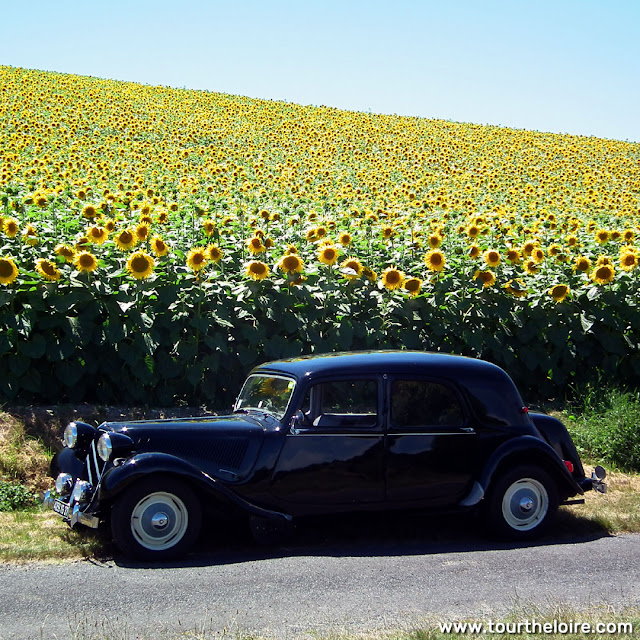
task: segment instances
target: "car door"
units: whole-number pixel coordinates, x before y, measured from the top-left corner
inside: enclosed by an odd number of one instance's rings
[[[382,383],[378,377],[363,377],[320,381],[308,387],[300,408],[305,418],[286,434],[272,479],[271,491],[274,499],[291,513],[298,514],[347,509],[384,501],[384,435],[382,421]]]
[[[477,465],[478,435],[474,426],[468,420],[468,413],[460,395],[454,386],[441,380],[407,376],[392,376],[387,381],[388,428],[386,438],[386,499],[390,502],[411,506],[438,507],[456,504],[469,492]]]

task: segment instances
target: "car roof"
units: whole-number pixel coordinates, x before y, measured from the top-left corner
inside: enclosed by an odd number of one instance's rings
[[[445,375],[476,374],[487,375],[490,371],[504,375],[503,371],[496,366],[482,360],[457,355],[419,351],[395,350],[376,350],[376,351],[342,352],[304,356],[265,363],[255,368],[251,373],[274,371],[291,375],[299,379],[311,376],[340,372],[340,374],[417,373]]]

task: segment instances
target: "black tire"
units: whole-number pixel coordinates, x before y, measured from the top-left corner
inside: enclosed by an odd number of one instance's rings
[[[116,499],[111,512],[111,530],[115,545],[130,559],[148,561],[163,561],[180,557],[187,553],[199,534],[202,518],[201,506],[193,491],[183,482],[178,479],[163,477],[151,477],[135,483]]]
[[[485,505],[485,513],[486,525],[492,533],[503,539],[524,540],[537,537],[547,530],[554,518],[558,507],[558,493],[555,483],[546,471],[536,466],[520,466],[501,475],[490,488]]]

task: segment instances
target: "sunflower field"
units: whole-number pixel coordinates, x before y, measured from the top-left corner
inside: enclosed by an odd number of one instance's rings
[[[266,360],[308,353],[384,347],[443,351],[485,358],[505,368],[523,388],[538,396],[556,395],[598,378],[640,387],[640,144],[391,115],[380,115],[0,66],[0,402],[39,403],[74,401],[129,404],[205,403],[215,408],[228,407],[250,367]]]

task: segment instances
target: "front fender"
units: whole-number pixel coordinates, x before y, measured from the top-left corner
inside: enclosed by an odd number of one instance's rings
[[[511,459],[510,466],[512,467],[518,464],[537,464],[548,470],[556,481],[560,490],[559,493],[568,496],[581,495],[585,492],[572,476],[566,466],[551,446],[538,438],[529,435],[509,440],[496,449],[487,462],[469,494],[460,504],[464,506],[472,506],[479,503],[486,494],[501,465]]]
[[[200,493],[239,507],[248,513],[265,518],[291,520],[289,515],[265,509],[251,503],[235,494],[229,487],[222,482],[204,473],[199,469],[182,459],[170,454],[160,453],[144,453],[134,456],[119,466],[115,466],[106,471],[100,484],[99,501],[112,501],[129,486],[138,480],[154,474],[171,474],[187,480]]]

